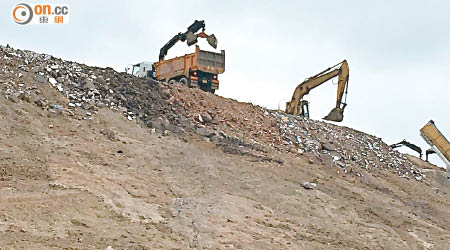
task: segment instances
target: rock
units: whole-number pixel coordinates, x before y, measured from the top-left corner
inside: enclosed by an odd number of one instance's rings
[[[176,131],[175,132],[180,135],[182,135],[186,133],[185,129],[182,127],[176,127]]]
[[[159,130],[163,130],[165,128],[160,119],[158,119],[153,121],[152,121],[149,123],[151,128],[157,129]]]
[[[25,93],[26,92],[21,92],[18,97],[19,99],[23,101],[30,102],[30,96]]]
[[[312,182],[301,182],[300,184],[304,189],[311,190],[316,188],[317,184]]]
[[[88,79],[84,80],[83,84],[83,88],[86,89],[92,90],[95,89],[95,86],[92,80]]]
[[[49,78],[43,75],[37,74],[35,78],[38,82],[43,83],[47,82],[48,79]]]
[[[125,99],[125,96],[121,94],[120,93],[119,97],[121,101],[125,103],[126,102],[128,101],[126,97]]]
[[[202,136],[206,137],[210,137],[214,135],[215,133],[209,130],[208,128],[204,127],[199,127],[201,128],[197,128],[195,132],[199,135]]]
[[[109,129],[102,129],[101,128],[100,133],[106,136],[109,140],[114,141],[116,140],[115,133],[115,132]]]
[[[199,122],[204,123],[203,118],[201,115],[202,114],[198,114],[197,118]]]
[[[55,78],[49,78],[48,81],[53,85],[51,86],[56,87],[57,86],[57,82]]]
[[[329,143],[321,143],[322,148],[323,150],[332,151],[336,151],[336,148],[333,144]]]
[[[206,113],[202,113],[200,116],[202,119],[203,120],[202,123],[211,123],[213,119],[211,115],[210,114],[205,112]]]
[[[33,102],[34,103],[38,106],[40,107],[44,107],[46,105],[46,101],[45,100],[40,98],[41,97],[36,96]]]
[[[61,111],[59,110],[49,109],[47,113],[47,117],[50,118],[54,118],[60,115],[61,113]]]
[[[334,164],[335,164],[340,167],[343,168],[347,167],[346,166],[346,165],[343,161],[339,160],[335,161],[334,160]]]
[[[170,121],[166,118],[160,118],[162,122],[162,124],[164,127],[164,129],[169,129],[170,127]]]
[[[19,101],[19,99],[14,95],[10,95],[9,97],[8,95],[8,100],[14,103],[18,103]]]

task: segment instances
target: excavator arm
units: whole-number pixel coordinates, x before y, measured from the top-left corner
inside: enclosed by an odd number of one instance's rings
[[[346,106],[346,100],[342,101],[345,93],[346,95],[348,90],[349,74],[349,69],[348,64],[346,60],[344,60],[341,65],[338,80],[337,97],[336,101],[336,105],[335,107],[324,119],[328,120],[333,121],[339,122],[343,120],[343,113]]]
[[[204,33],[205,27],[205,23],[202,19],[202,21],[195,20],[195,22],[187,28],[187,31],[183,33],[180,32],[171,39],[160,49],[159,60],[160,61],[164,60],[164,58],[167,54],[169,49],[173,47],[178,41],[187,42],[188,46],[190,46],[196,43],[197,43],[197,38],[199,37],[206,38],[208,42],[212,47],[217,48],[217,40],[213,34],[211,35],[207,35]],[[194,34],[200,30],[201,29],[202,29],[202,33]]]
[[[297,86],[293,94],[291,101],[286,103],[286,113],[296,115],[300,115],[302,111],[302,105],[309,103],[302,98],[309,93],[309,91],[315,88],[329,80],[337,76],[338,76],[338,87],[337,94],[336,107],[323,119],[339,122],[343,120],[343,111],[346,105],[346,104],[342,102],[343,95],[347,93],[348,82],[349,76],[349,69],[348,64],[345,59],[344,61],[333,66],[307,79],[303,82]],[[340,65],[337,69],[336,67]]]
[[[400,142],[389,146],[393,149],[403,146],[405,146],[419,153],[421,159],[422,157],[422,149],[420,147],[405,140],[404,140]],[[429,152],[428,154],[427,152],[427,158],[428,156]]]

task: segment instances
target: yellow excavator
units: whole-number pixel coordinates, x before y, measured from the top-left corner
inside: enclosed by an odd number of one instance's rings
[[[286,113],[305,117],[309,117],[309,102],[303,99],[304,96],[308,94],[310,90],[316,87],[337,76],[338,76],[338,83],[336,107],[332,109],[330,113],[325,117],[323,119],[331,121],[340,122],[343,120],[343,113],[346,106],[346,97],[348,89],[349,73],[349,67],[347,61],[345,60],[307,79],[296,87],[292,97],[291,101],[286,103]],[[344,103],[342,100],[345,93],[345,98]]]

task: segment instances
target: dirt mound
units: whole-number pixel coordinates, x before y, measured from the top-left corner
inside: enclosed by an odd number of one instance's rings
[[[431,168],[423,162],[392,150],[378,138],[352,129],[331,124],[292,116],[207,93],[181,85],[165,85],[113,71],[65,61],[46,55],[0,47],[0,204],[0,249],[25,249],[33,248],[126,249],[433,249],[448,249],[450,245],[450,175],[442,170]]]
[[[379,138],[351,129],[327,123],[289,115],[279,111],[269,110],[247,103],[240,103],[231,99],[227,99],[195,89],[191,89],[181,85],[173,85],[170,90],[179,107],[174,112],[192,119],[196,127],[206,127],[211,130],[206,135],[226,133],[249,145],[253,145],[263,151],[274,149],[285,152],[289,152],[299,155],[307,155],[312,159],[326,165],[335,166],[345,173],[362,176],[364,172],[374,170],[389,170],[405,178],[414,178],[419,181],[426,176],[398,151],[394,151]]]
[[[167,119],[174,120],[170,113],[171,107],[168,102],[169,94],[156,82],[149,79],[137,78],[125,73],[119,73],[110,68],[98,68],[63,60],[44,54],[40,54],[30,51],[24,51],[11,48],[0,47],[0,65],[2,65],[2,84],[7,86],[6,97],[17,98],[25,100],[30,100],[44,107],[51,104],[46,99],[42,98],[39,91],[35,91],[39,85],[49,84],[63,94],[66,98],[64,105],[69,108],[74,108],[78,107],[88,111],[88,117],[99,108],[106,107],[121,111],[130,120],[137,119],[146,123],[158,116],[167,115]]]
[[[45,109],[53,109],[56,113],[63,108],[75,110],[79,108],[86,110],[85,117],[92,116],[99,108],[106,107],[120,111],[130,120],[136,120],[143,125],[163,131],[171,131],[178,135],[184,136],[186,132],[199,134],[214,142],[229,153],[253,156],[254,160],[267,160],[282,163],[282,159],[273,159],[265,154],[271,150],[277,150],[301,155],[306,154],[314,161],[318,161],[323,164],[335,166],[345,173],[361,176],[366,171],[385,169],[396,173],[402,177],[420,180],[426,176],[400,153],[393,150],[380,139],[355,130],[317,121],[291,116],[281,112],[266,109],[247,103],[242,103],[181,85],[167,86],[148,79],[139,78],[123,73],[119,73],[109,68],[103,69],[61,60],[48,55],[0,47],[0,63],[3,67],[3,75],[6,97],[25,100],[41,105]],[[37,84],[48,84],[63,94],[67,99],[61,106],[50,103],[42,95]]]

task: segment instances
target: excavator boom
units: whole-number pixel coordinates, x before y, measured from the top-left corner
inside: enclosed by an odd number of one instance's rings
[[[343,112],[346,105],[342,100],[343,96],[347,93],[349,74],[349,69],[348,64],[346,60],[343,61],[307,79],[303,82],[297,86],[292,97],[291,101],[286,103],[286,113],[296,115],[302,115],[302,105],[309,103],[302,98],[308,94],[310,90],[337,76],[338,76],[338,84],[336,106],[324,119],[339,122],[343,120]],[[336,68],[339,64],[340,68]]]
[[[336,69],[332,71],[321,75],[317,75],[310,78],[309,78],[302,83],[297,86],[292,97],[291,101],[287,103],[286,112],[287,113],[295,115],[299,115],[300,109],[301,108],[299,104],[303,97],[309,93],[309,91],[329,80],[339,74],[339,71],[340,70]]]

